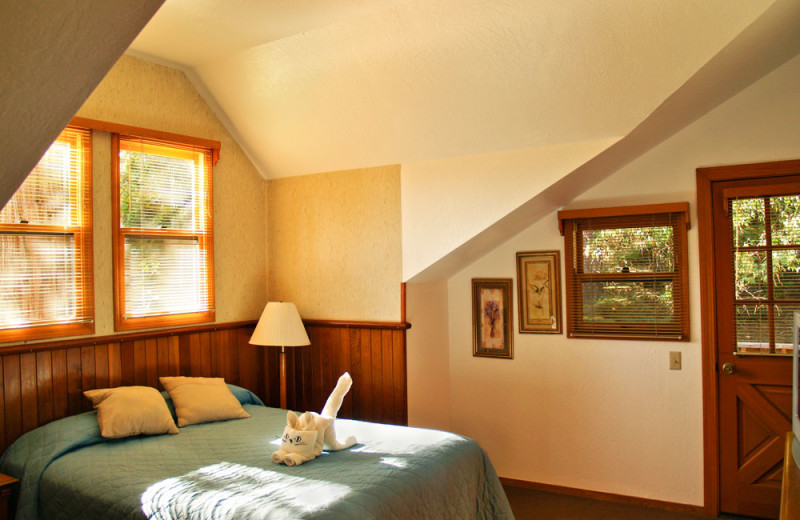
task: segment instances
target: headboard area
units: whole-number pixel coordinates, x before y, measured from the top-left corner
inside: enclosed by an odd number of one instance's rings
[[[22,434],[50,421],[92,409],[82,392],[89,389],[132,385],[159,387],[159,376],[187,376],[224,377],[226,381],[252,390],[269,406],[279,407],[278,349],[253,346],[248,343],[256,323],[249,321],[150,332],[0,347],[0,453]],[[312,345],[306,348],[288,349],[288,407],[299,411],[312,410],[319,411],[340,374],[348,370],[354,378],[354,384],[341,409],[340,416],[387,423],[407,424],[405,335],[408,325],[404,323],[380,323],[307,321],[306,325]]]

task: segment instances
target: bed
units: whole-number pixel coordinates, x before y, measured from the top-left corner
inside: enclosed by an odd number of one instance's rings
[[[358,444],[347,450],[326,453],[300,466],[289,467],[272,463],[270,456],[279,446],[287,411],[264,406],[256,396],[243,389],[231,387],[250,418],[198,424],[181,428],[179,435],[138,436],[125,439],[102,438],[94,410],[55,421],[22,435],[0,458],[0,471],[20,479],[16,520],[251,519],[404,519],[423,518],[494,519],[513,518],[506,496],[487,455],[474,441],[451,433],[341,419],[336,420],[337,434],[357,436]]]

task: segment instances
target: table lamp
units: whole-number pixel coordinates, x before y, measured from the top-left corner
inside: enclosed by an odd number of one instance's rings
[[[285,347],[308,346],[310,342],[302,321],[294,303],[286,302],[268,302],[249,341],[251,345],[266,346],[280,346],[281,350],[279,355],[280,367],[280,405],[282,409],[287,409],[286,372],[286,358]]]

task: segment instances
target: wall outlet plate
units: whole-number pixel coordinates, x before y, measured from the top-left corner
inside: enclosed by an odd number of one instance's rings
[[[681,351],[670,351],[670,370],[681,370]]]

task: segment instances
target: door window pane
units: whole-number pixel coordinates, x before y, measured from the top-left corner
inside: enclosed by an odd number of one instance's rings
[[[764,251],[746,251],[734,253],[735,261],[735,296],[737,300],[764,299],[768,298],[767,266],[767,253]]]
[[[735,247],[741,247],[760,246],[766,244],[766,232],[764,200],[760,198],[754,199],[730,200],[730,213],[732,221],[733,243]]]
[[[780,250],[772,252],[773,260],[772,264],[774,292],[774,299],[779,300],[800,300],[800,250]],[[791,331],[790,326],[787,331]]]
[[[774,245],[800,245],[800,195],[770,197],[770,212],[772,243]]]
[[[779,305],[775,306],[774,316],[775,326],[775,348],[776,354],[791,355],[793,346],[793,312],[800,311],[800,305]]]
[[[743,305],[736,305],[735,309],[737,352],[753,354],[762,353],[769,353],[770,345],[769,306],[764,304],[747,304]]]

